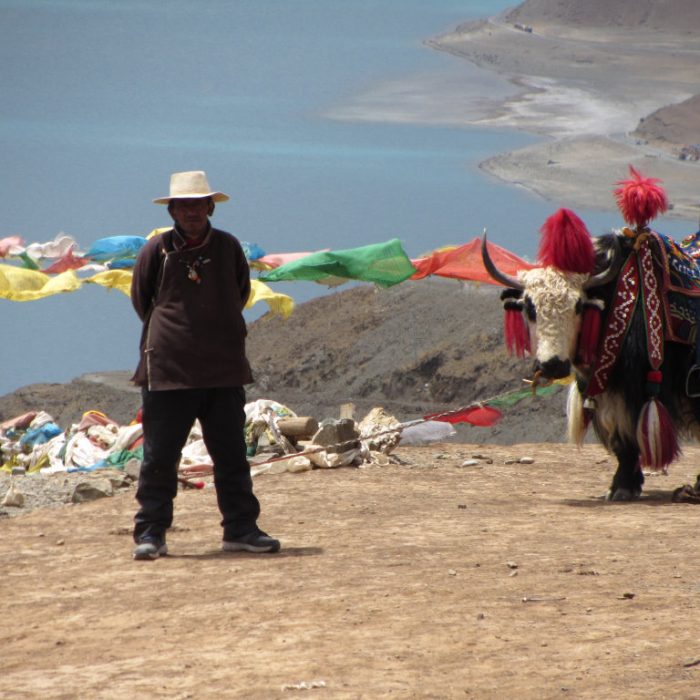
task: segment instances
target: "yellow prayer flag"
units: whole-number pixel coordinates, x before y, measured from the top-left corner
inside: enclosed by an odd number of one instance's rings
[[[132,271],[128,270],[109,270],[95,274],[83,281],[87,283],[94,283],[107,288],[115,289],[130,297],[132,276]]]
[[[10,265],[0,265],[0,298],[16,301],[32,301],[60,293],[74,291],[80,288],[81,282],[72,269],[68,270],[52,277],[37,270],[31,270]]]
[[[270,287],[255,279],[251,280],[251,293],[245,308],[250,308],[255,304],[263,301],[267,303],[270,309],[273,314],[279,314],[286,318],[290,316],[294,308],[294,300],[287,295],[274,292]]]

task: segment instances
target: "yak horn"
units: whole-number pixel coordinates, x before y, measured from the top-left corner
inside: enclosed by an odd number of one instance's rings
[[[600,287],[605,285],[614,279],[617,275],[622,262],[622,253],[620,243],[617,234],[614,234],[612,239],[613,245],[608,254],[609,259],[609,263],[606,269],[595,275],[590,276],[583,286],[584,290]]]
[[[509,276],[499,271],[493,262],[489,254],[487,244],[487,234],[485,228],[483,234],[481,250],[482,254],[482,260],[487,271],[494,280],[507,287],[515,289],[519,291],[524,291],[524,286],[517,278]]]

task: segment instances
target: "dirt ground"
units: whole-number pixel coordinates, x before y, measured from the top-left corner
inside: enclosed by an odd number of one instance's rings
[[[700,447],[690,447],[668,476],[648,476],[644,498],[632,504],[609,504],[601,499],[613,474],[612,460],[596,445],[523,444],[512,446],[450,444],[397,449],[398,464],[257,476],[255,484],[264,509],[261,526],[283,539],[283,551],[276,555],[233,554],[220,552],[218,518],[212,489],[181,491],[176,502],[176,525],[168,537],[171,554],[154,562],[133,562],[129,532],[134,508],[133,489],[92,503],[40,510],[0,521],[0,564],[4,618],[0,630],[0,699],[269,698],[700,698],[700,644],[697,627],[700,604],[700,561],[693,546],[700,506],[670,502],[674,487],[695,482]],[[528,455],[535,463],[512,462]]]

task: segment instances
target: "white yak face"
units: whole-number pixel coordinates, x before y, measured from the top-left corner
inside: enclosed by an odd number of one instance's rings
[[[542,370],[543,374],[552,378],[559,378],[568,375],[576,344],[579,327],[580,313],[580,302],[585,295],[583,287],[589,275],[573,273],[565,273],[552,267],[534,269],[519,273],[518,278],[524,286],[523,296],[526,301],[533,335],[533,352],[538,368]],[[531,312],[534,308],[534,320]]]

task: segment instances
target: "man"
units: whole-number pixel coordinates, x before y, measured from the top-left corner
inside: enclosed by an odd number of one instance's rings
[[[173,502],[178,488],[177,471],[182,448],[196,419],[200,420],[204,442],[213,461],[214,481],[223,529],[224,551],[277,552],[281,544],[257,527],[260,505],[253,490],[244,437],[244,385],[253,381],[245,350],[246,327],[242,312],[250,292],[249,268],[240,244],[234,236],[211,227],[209,220],[217,203],[229,200],[228,194],[211,190],[204,171],[174,173],[171,177],[169,195],[152,201],[167,205],[175,227],[148,240],[139,255],[134,268],[131,292],[133,306],[143,322],[139,364],[132,380],[142,388],[142,409],[144,436],[144,456],[136,496],[140,507],[135,517],[134,538],[136,545],[133,559],[146,560],[167,554],[166,532],[173,522]]]

